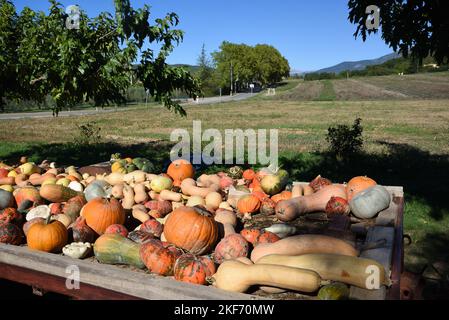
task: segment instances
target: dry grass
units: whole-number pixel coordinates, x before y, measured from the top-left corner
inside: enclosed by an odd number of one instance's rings
[[[11,142],[70,142],[77,133],[77,125],[92,121],[96,121],[102,130],[103,137],[118,142],[142,142],[158,140],[168,140],[172,131],[177,128],[184,128],[191,131],[193,120],[201,120],[203,129],[218,128],[224,135],[224,129],[261,129],[279,129],[280,151],[311,151],[322,150],[326,147],[325,138],[328,127],[333,124],[342,123],[351,124],[356,117],[361,117],[366,139],[366,150],[371,151],[382,152],[383,148],[377,141],[404,143],[435,153],[449,153],[449,100],[417,101],[398,100],[394,101],[299,102],[266,100],[250,101],[209,106],[192,106],[187,108],[188,116],[182,119],[160,107],[153,107],[147,110],[143,109],[87,116],[64,118],[10,120],[0,121],[0,141]]]

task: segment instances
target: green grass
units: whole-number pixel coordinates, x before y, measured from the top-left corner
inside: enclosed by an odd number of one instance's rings
[[[318,98],[316,99],[319,101],[333,101],[337,98],[336,97],[333,85],[331,81],[329,80],[323,80],[323,87]]]

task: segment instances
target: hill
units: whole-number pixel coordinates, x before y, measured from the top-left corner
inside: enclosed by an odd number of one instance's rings
[[[352,61],[343,62],[333,66],[315,71],[315,73],[339,73],[343,71],[349,71],[364,70],[367,66],[376,65],[382,64],[390,60],[395,59],[400,57],[400,55],[396,53],[392,53],[375,59],[368,60]]]

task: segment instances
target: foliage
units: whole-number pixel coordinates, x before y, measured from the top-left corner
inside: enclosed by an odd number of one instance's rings
[[[76,145],[86,146],[89,145],[96,145],[101,143],[102,138],[101,133],[101,129],[95,121],[91,121],[84,124],[78,125],[77,126],[78,131],[74,138],[73,143]]]
[[[281,81],[283,77],[288,77],[290,70],[288,61],[282,56],[278,50],[271,46],[267,45],[257,45],[253,47],[243,44],[235,44],[225,41],[220,45],[220,50],[212,54],[219,74],[222,80],[221,85],[226,88],[230,88],[231,76],[231,66],[234,81],[237,89],[254,82],[258,82],[264,85],[275,83]]]
[[[365,12],[367,6],[372,5],[377,5],[380,10],[380,27],[382,34],[382,38],[395,52],[398,51],[405,57],[411,56],[421,64],[422,60],[429,55],[435,57],[438,64],[449,63],[449,21],[447,18],[447,9],[445,1],[405,0],[349,0],[348,4],[349,10],[349,21],[357,26],[354,36],[356,37],[361,36],[364,42],[368,35],[377,32],[377,30],[368,30],[365,23],[368,15]]]
[[[9,71],[0,73],[0,84],[17,82],[17,85],[8,87],[1,91],[6,96],[43,102],[49,94],[55,103],[54,111],[56,115],[63,107],[72,107],[80,102],[92,100],[96,106],[103,106],[113,103],[125,103],[126,92],[136,76],[149,91],[156,101],[163,102],[166,107],[180,114],[185,115],[183,108],[171,99],[172,92],[179,88],[193,97],[199,93],[198,83],[190,73],[181,68],[171,67],[164,61],[183,37],[183,31],[174,28],[179,24],[178,16],[172,12],[162,19],[156,19],[154,25],[149,24],[150,10],[146,4],[142,9],[134,10],[131,6],[129,0],[115,0],[115,17],[108,13],[100,13],[96,18],[90,18],[81,9],[79,29],[68,29],[65,22],[68,16],[60,4],[54,0],[50,0],[50,11],[48,15],[25,8],[18,17],[11,2],[0,0],[0,37],[2,42],[7,42],[4,50],[0,51],[0,61],[10,61],[13,67],[6,65]],[[160,48],[156,56],[151,48],[144,49],[144,44],[159,44]],[[141,53],[140,65],[134,69],[133,64]],[[9,81],[10,76],[15,81]]]
[[[216,95],[219,87],[220,86],[216,71],[214,67],[213,63],[208,56],[206,52],[205,45],[203,44],[200,55],[198,57],[197,63],[198,67],[197,72],[196,70],[195,75],[199,81],[201,90],[205,94],[203,95],[209,96]]]
[[[336,155],[337,159],[346,159],[351,156],[361,151],[363,144],[363,128],[361,125],[361,118],[356,118],[351,128],[346,125],[342,125],[332,126],[328,128],[328,132],[325,140],[329,143],[329,149],[332,153]]]

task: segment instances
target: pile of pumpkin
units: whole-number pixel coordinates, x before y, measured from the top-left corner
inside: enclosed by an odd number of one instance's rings
[[[358,251],[350,244],[340,239],[322,235],[296,235],[296,228],[287,223],[309,212],[325,212],[329,215],[351,213],[360,218],[371,218],[389,206],[391,198],[387,190],[368,177],[354,177],[346,185],[336,184],[319,176],[307,185],[289,185],[288,173],[281,169],[274,172],[267,168],[256,171],[233,166],[228,172],[200,176],[195,180],[195,168],[186,160],[176,160],[170,164],[166,173],[159,174],[149,173],[132,165],[134,159],[112,159],[111,173],[92,176],[86,173],[80,174],[75,167],[57,168],[46,161],[39,166],[29,161],[13,168],[0,162],[0,242],[15,245],[27,244],[30,249],[59,253],[81,259],[93,254],[100,263],[128,265],[181,281],[204,285],[211,283],[221,289],[237,292],[246,292],[255,285],[270,293],[292,290],[303,292],[315,292],[328,280],[336,283],[321,288],[320,292],[341,293],[346,284],[365,287],[367,278],[366,267],[374,265],[380,268],[380,284],[389,284],[383,266],[374,261],[358,257]],[[271,216],[277,223],[266,229],[248,228],[238,229],[242,222],[257,214]],[[150,161],[138,157],[141,168],[152,168]]]

